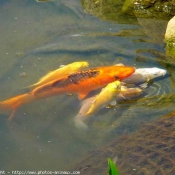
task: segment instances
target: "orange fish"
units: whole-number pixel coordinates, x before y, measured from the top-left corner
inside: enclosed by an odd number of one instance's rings
[[[12,110],[12,112],[9,118],[10,120],[12,119],[17,108],[23,105],[23,104],[31,102],[31,101],[39,99],[48,97],[59,94],[68,93],[77,93],[80,100],[84,98],[89,92],[96,89],[101,88],[111,82],[118,80],[122,80],[127,77],[134,73],[135,69],[133,67],[125,66],[105,66],[103,67],[99,67],[86,70],[84,70],[64,76],[60,78],[49,82],[37,87],[28,93],[17,96],[5,101],[0,102],[0,109],[3,110]]]

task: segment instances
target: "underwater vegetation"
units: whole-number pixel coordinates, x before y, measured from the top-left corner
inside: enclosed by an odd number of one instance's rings
[[[109,174],[107,175],[119,175],[119,172],[114,162],[113,163],[113,159],[112,161],[109,157],[108,160],[108,164]]]

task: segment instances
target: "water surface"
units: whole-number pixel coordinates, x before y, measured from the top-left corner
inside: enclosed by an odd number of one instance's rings
[[[113,65],[121,62],[124,64],[139,67],[157,67],[166,69],[170,76],[158,80],[154,82],[145,90],[144,95],[137,99],[123,102],[118,104],[115,108],[107,109],[102,109],[87,121],[89,128],[87,133],[76,129],[73,120],[80,108],[80,103],[76,95],[70,96],[65,94],[31,103],[24,106],[18,110],[13,121],[7,121],[8,115],[0,114],[0,137],[1,141],[0,148],[1,152],[0,161],[0,168],[7,171],[16,170],[68,170],[72,164],[86,154],[91,149],[107,144],[113,137],[136,130],[144,123],[158,118],[172,111],[174,107],[174,62],[166,57],[163,41],[156,42],[157,40],[146,34],[145,30],[133,16],[133,24],[129,23],[127,15],[125,24],[120,24],[116,22],[104,21],[94,16],[85,13],[79,0],[66,1],[62,0],[45,3],[39,3],[29,0],[5,0],[0,2],[0,9],[1,13],[0,20],[0,41],[1,45],[0,50],[0,99],[3,100],[29,91],[25,87],[36,82],[42,75],[63,65],[76,61],[88,61],[91,67],[107,65]]]

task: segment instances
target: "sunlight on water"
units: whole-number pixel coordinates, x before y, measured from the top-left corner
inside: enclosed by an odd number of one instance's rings
[[[65,65],[77,61],[88,61],[91,67],[110,65],[121,63],[139,68],[148,67],[159,67],[167,70],[169,75],[153,82],[144,90],[144,94],[137,98],[119,103],[114,108],[105,108],[101,109],[93,116],[87,120],[88,129],[86,132],[78,130],[75,126],[73,120],[80,108],[80,102],[75,93],[71,96],[66,94],[33,102],[22,107],[15,113],[15,119],[11,122],[7,120],[8,115],[1,113],[0,131],[1,145],[0,168],[7,171],[16,170],[68,170],[71,165],[81,157],[87,154],[88,150],[104,145],[110,141],[113,136],[131,132],[139,128],[142,123],[153,120],[167,113],[172,111],[174,105],[172,100],[167,100],[174,97],[174,83],[172,83],[174,71],[171,66],[161,62],[157,57],[149,53],[149,49],[155,50],[159,52],[164,52],[164,46],[152,43],[141,27],[135,22],[131,24],[126,20],[126,24],[119,24],[107,21],[103,21],[84,12],[78,0],[66,1],[53,1],[40,3],[35,1],[27,0],[21,0],[17,1],[13,0],[4,1],[0,1],[1,7],[0,26],[1,33],[0,38],[1,45],[0,52],[1,56],[0,63],[0,99],[3,100],[19,94],[25,93],[29,91],[26,87],[34,83],[41,77],[50,71],[59,68],[60,65]],[[144,50],[143,54],[138,51]],[[145,57],[149,59],[144,60]]]

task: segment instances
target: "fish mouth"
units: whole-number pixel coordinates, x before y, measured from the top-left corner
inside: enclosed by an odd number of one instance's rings
[[[163,77],[167,74],[167,71],[165,70],[161,70],[158,72],[154,74],[157,75],[156,77],[164,76]]]
[[[166,75],[167,71],[165,70],[161,72],[161,75],[164,76]]]

